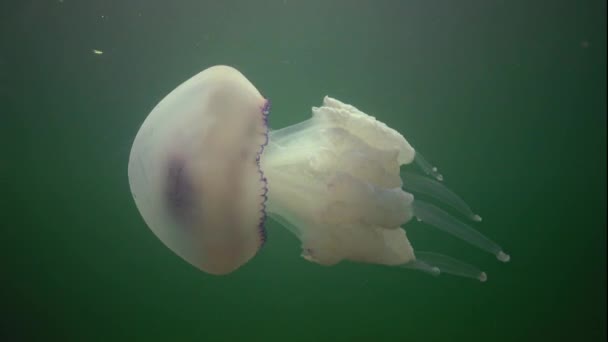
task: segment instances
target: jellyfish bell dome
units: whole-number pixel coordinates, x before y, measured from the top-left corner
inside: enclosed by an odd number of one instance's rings
[[[196,267],[208,273],[217,275],[230,273],[251,259],[265,241],[264,222],[264,203],[267,190],[264,176],[259,167],[259,159],[267,140],[266,116],[268,112],[268,102],[245,76],[235,69],[227,66],[214,66],[203,71],[181,84],[160,101],[143,122],[134,140],[129,158],[128,175],[131,191],[137,207],[146,223],[158,238],[175,253]]]

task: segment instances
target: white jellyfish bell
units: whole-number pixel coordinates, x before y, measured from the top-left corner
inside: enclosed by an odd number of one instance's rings
[[[227,274],[237,269],[253,257],[266,240],[265,222],[268,214],[286,227],[301,241],[303,258],[324,265],[333,265],[343,260],[414,268],[436,275],[442,272],[486,281],[486,275],[475,267],[441,254],[414,251],[402,226],[415,217],[423,222],[456,236],[494,255],[504,263],[510,258],[499,246],[468,225],[435,206],[417,199],[407,191],[419,193],[443,202],[473,221],[482,221],[465,202],[441,183],[441,175],[415,151],[401,134],[354,107],[326,96],[321,107],[313,107],[311,119],[276,131],[268,131],[269,101],[236,69],[226,66],[214,66],[203,71],[177,87],[154,108],[142,125],[133,143],[128,168],[130,187],[138,209],[149,227],[166,246],[193,265],[210,274]],[[438,179],[399,171],[401,165],[417,163],[425,174]]]

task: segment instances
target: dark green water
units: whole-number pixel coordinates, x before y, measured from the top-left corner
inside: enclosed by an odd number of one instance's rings
[[[598,1],[175,1],[62,1],[3,1],[0,5],[0,137],[1,225],[0,341],[603,341],[606,337],[606,1]],[[233,274],[223,277],[208,276],[185,263],[159,242],[144,224],[131,197],[126,173],[129,148],[138,127],[155,104],[174,87],[197,72],[216,63],[237,66],[273,103],[270,125],[276,129],[305,119],[326,93],[370,113],[402,133],[444,172],[447,185],[459,193],[485,218],[479,229],[500,243],[512,256],[512,263],[502,265],[491,256],[415,222],[406,226],[414,247],[444,252],[483,267],[490,277],[486,283],[446,276],[437,278],[397,268],[346,263],[326,268],[302,260],[298,241],[276,222],[268,222],[269,242],[256,258]]]

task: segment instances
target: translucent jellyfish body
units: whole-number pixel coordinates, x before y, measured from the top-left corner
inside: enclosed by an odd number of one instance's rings
[[[510,259],[499,246],[465,223],[432,204],[416,199],[409,191],[426,195],[450,206],[472,221],[482,221],[465,202],[441,183],[441,175],[415,151],[401,134],[354,107],[326,96],[321,106],[312,110],[312,117],[300,123],[268,133],[267,126],[268,103],[245,77],[232,67],[218,66],[207,69],[178,87],[157,105],[144,122],[134,142],[129,163],[129,180],[137,206],[148,225],[167,246],[187,261],[204,271],[215,274],[230,273],[253,257],[266,238],[264,227],[266,215],[270,215],[290,230],[301,241],[303,258],[324,265],[333,265],[345,260],[418,269],[435,275],[444,272],[485,281],[486,275],[473,266],[440,254],[415,251],[402,227],[414,217],[439,229],[454,235],[496,256],[502,262]],[[429,177],[401,172],[401,165],[416,162]]]

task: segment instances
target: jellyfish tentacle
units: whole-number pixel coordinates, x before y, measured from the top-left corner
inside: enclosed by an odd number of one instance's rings
[[[436,266],[431,265],[421,260],[417,259],[416,259],[406,263],[399,266],[401,267],[416,270],[421,271],[430,275],[434,276],[438,276],[441,274],[441,270]]]
[[[416,150],[416,151],[414,159],[415,162],[422,171],[426,174],[433,177],[439,181],[443,181],[444,180],[443,175],[439,173],[437,167],[434,166],[428,162],[420,152]]]
[[[441,209],[429,203],[422,201],[414,200],[413,203],[414,214],[419,220],[445,232],[449,233],[485,251],[495,255],[497,259],[503,262],[509,262],[510,256],[504,252],[500,246],[473,228],[453,217]]]
[[[473,221],[479,222],[483,220],[481,217],[473,212],[468,204],[456,194],[443,184],[432,179],[407,172],[401,172],[402,177],[405,189],[412,192],[416,192],[430,196],[440,201],[449,205]]]
[[[477,279],[482,282],[487,281],[487,274],[474,266],[446,255],[438,254],[439,253],[418,251],[415,253],[416,257],[416,264],[427,265],[424,267],[431,267],[431,269],[438,269],[439,272],[467,278]]]

